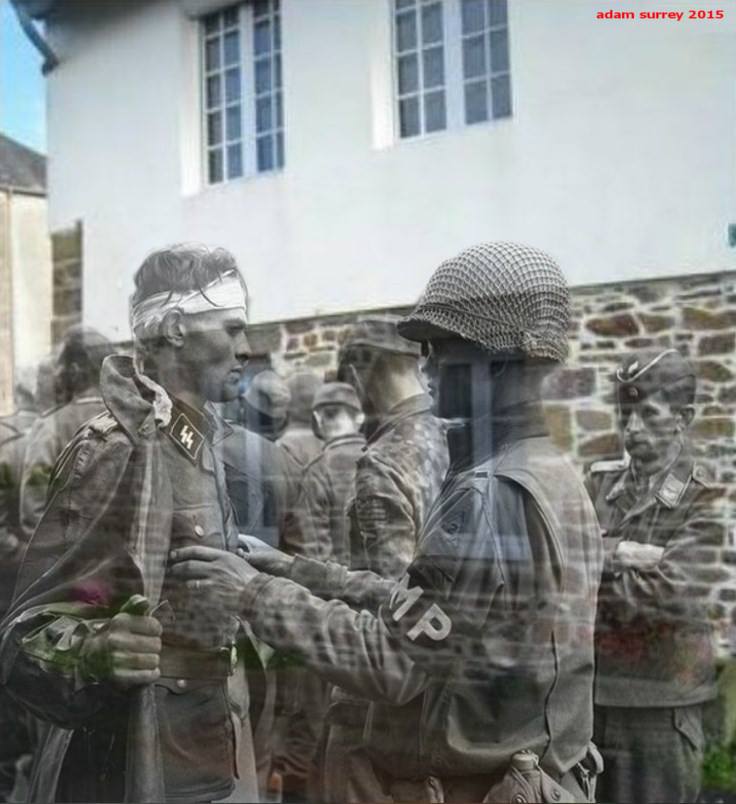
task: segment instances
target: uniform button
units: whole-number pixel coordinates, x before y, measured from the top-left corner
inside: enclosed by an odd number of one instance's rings
[[[512,804],[527,804],[526,799],[523,795],[519,794],[517,794],[513,796],[512,800]]]
[[[560,792],[557,788],[552,791],[552,796],[555,801],[559,800],[561,796]]]
[[[176,686],[181,689],[185,689],[187,687],[187,683],[186,679],[180,678],[176,680]]]
[[[201,525],[196,525],[194,529],[194,534],[199,538],[203,538],[205,534],[205,532]]]

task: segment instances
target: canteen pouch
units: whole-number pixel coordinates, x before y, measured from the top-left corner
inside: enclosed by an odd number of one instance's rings
[[[545,802],[545,804],[574,804],[575,800],[574,796],[557,782],[540,767],[537,755],[530,751],[523,751],[513,755],[508,769],[500,781],[491,788],[483,799],[483,804],[531,804],[535,802]]]

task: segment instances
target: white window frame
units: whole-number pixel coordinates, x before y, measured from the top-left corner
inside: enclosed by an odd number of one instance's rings
[[[511,62],[511,33],[510,8],[514,0],[507,0],[507,21],[506,25],[509,50],[509,73],[511,84],[511,114],[503,117],[494,118],[492,112],[492,100],[489,95],[489,116],[487,120],[465,123],[465,81],[463,63],[462,0],[441,0],[443,11],[443,30],[444,80],[446,125],[444,129],[427,132],[424,128],[424,111],[420,108],[420,122],[422,130],[417,134],[402,138],[399,104],[399,87],[396,12],[395,0],[386,0],[391,21],[390,30],[391,39],[390,48],[392,64],[392,87],[393,133],[395,143],[404,143],[442,135],[448,132],[498,124],[514,117],[513,70]],[[487,72],[485,78],[490,84],[491,76],[490,53],[486,43]],[[417,94],[422,97],[424,90],[421,86]],[[424,0],[417,0],[419,9]],[[421,57],[421,43],[417,49]],[[484,29],[485,36],[488,29]]]
[[[285,159],[279,165],[276,156],[276,138],[279,131],[284,137],[284,125],[283,60],[281,70],[281,85],[277,90],[274,86],[275,76],[275,58],[272,54],[271,76],[272,120],[276,117],[275,95],[281,93],[282,115],[281,126],[270,129],[274,138],[273,167],[258,171],[257,152],[255,67],[254,34],[255,26],[253,0],[238,3],[229,3],[199,19],[198,39],[200,100],[199,111],[201,138],[201,180],[204,187],[216,187],[257,176],[266,175],[283,170]],[[225,72],[223,47],[220,54],[221,62],[219,69],[208,74],[206,67],[206,44],[209,37],[205,30],[205,18],[215,14],[222,15],[231,8],[237,8],[240,46],[240,59],[238,64],[241,92],[239,103],[241,108],[241,128],[240,135],[242,170],[241,175],[228,177],[225,86],[224,77]],[[207,78],[215,73],[221,76],[221,102],[218,108],[222,115],[222,142],[220,146],[223,155],[222,178],[217,181],[210,181],[209,160],[210,145],[208,133]],[[283,51],[283,32],[280,45],[276,53],[280,58]],[[283,0],[279,1],[278,16],[283,15]],[[215,36],[223,37],[223,28]],[[269,19],[275,18],[272,7]]]

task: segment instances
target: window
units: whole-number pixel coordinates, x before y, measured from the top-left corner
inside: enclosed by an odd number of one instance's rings
[[[206,149],[206,174],[208,183],[212,184],[284,167],[284,146],[280,11],[279,0],[254,0],[254,2],[233,6],[207,16],[202,19],[202,42],[204,133]]]
[[[510,116],[512,112],[508,34],[507,0],[394,0],[394,39],[398,131],[402,139],[441,130]]]

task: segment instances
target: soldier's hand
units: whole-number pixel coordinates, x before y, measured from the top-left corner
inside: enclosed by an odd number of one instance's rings
[[[112,618],[106,626],[96,634],[87,638],[82,650],[84,667],[87,673],[97,680],[110,680],[114,683],[124,687],[150,684],[160,677],[159,662],[162,646],[161,639],[162,627],[158,620],[149,616],[142,616],[126,613],[119,613]]]
[[[258,575],[258,571],[236,554],[219,549],[201,546],[191,546],[172,551],[171,556],[172,565],[169,571],[172,576],[184,582],[194,595],[201,595],[202,605],[213,604],[218,605],[233,615],[239,615],[243,607],[243,596],[250,581]]]
[[[615,557],[619,564],[625,567],[637,569],[652,569],[658,564],[662,557],[664,552],[664,548],[654,545],[625,540],[620,542],[616,550]]]
[[[254,536],[244,534],[240,534],[238,539],[240,547],[238,554],[259,571],[278,577],[289,577],[294,558],[271,546]]]

